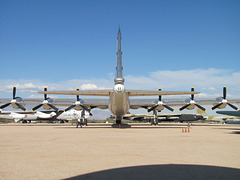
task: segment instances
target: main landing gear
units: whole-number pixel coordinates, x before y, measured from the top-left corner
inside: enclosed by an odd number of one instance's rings
[[[116,118],[116,126],[119,128],[121,128],[121,123],[122,125],[121,119]]]
[[[112,127],[115,128],[131,128],[131,126],[127,124],[123,123],[122,122],[122,117],[116,117],[116,124],[112,124]]]
[[[151,122],[151,125],[154,126],[158,126],[158,121],[157,110],[154,109],[153,112],[153,118]]]

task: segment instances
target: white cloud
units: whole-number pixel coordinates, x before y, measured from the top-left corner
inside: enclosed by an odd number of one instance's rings
[[[155,90],[161,87],[163,91],[171,90],[176,91],[180,90],[183,91],[189,91],[191,87],[195,87],[195,91],[200,91],[203,93],[197,96],[202,97],[222,96],[222,87],[227,85],[228,97],[240,97],[240,72],[236,72],[231,70],[210,68],[208,69],[196,69],[188,70],[166,71],[161,71],[151,72],[147,75],[135,76],[130,74],[125,77],[125,84],[127,89],[142,89]],[[110,73],[108,79],[74,79],[52,83],[50,82],[43,82],[40,80],[0,80],[0,97],[4,97],[7,93],[9,96],[12,92],[12,87],[17,85],[17,93],[21,93],[26,96],[21,96],[23,97],[30,96],[34,97],[37,91],[42,91],[44,86],[48,86],[48,90],[75,90],[77,87],[83,90],[96,89],[108,89],[113,87],[114,83],[112,76]]]
[[[147,76],[132,76],[130,75],[126,76],[126,83],[128,88],[135,89],[155,89],[162,88],[162,90],[190,90],[191,87],[195,87],[195,91],[202,91],[206,94],[218,93],[218,94],[222,95],[222,87],[227,86],[228,91],[236,95],[240,96],[240,72],[235,72],[230,70],[210,68],[208,69],[197,69],[189,70],[167,71],[160,71],[152,72]]]
[[[197,69],[189,70],[167,71],[159,71],[153,72],[150,74],[150,78],[152,78],[162,83],[167,87],[169,88],[184,87],[188,87],[195,86],[202,89],[203,88],[207,88],[211,87],[212,89],[218,87],[220,84],[220,86],[227,85],[233,85],[240,84],[240,72],[233,72],[229,70],[227,70],[210,68],[208,69]]]
[[[213,87],[208,87],[210,88],[201,88],[204,90],[216,91],[217,89]]]
[[[84,84],[80,86],[80,89],[83,90],[90,90],[93,89],[91,90],[98,89],[97,85],[93,84]]]

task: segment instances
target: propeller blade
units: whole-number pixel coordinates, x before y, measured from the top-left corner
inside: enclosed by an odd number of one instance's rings
[[[235,106],[229,103],[227,103],[228,105],[237,111],[240,109]]]
[[[197,104],[195,104],[197,107],[205,112],[206,112],[206,109],[203,107]]]
[[[216,105],[211,108],[211,110],[213,110],[217,108],[223,104],[224,103],[220,103]]]
[[[183,107],[179,108],[179,111],[181,111],[185,109],[192,104],[189,104],[191,103],[184,105]]]
[[[48,103],[47,105],[56,111],[59,111],[59,109],[54,106],[53,105]]]
[[[156,105],[151,108],[147,110],[148,113],[154,110],[158,105]]]
[[[40,108],[43,104],[40,104],[38,105],[33,108],[32,107],[32,111],[34,111]]]
[[[19,104],[17,103],[15,103],[18,107],[24,111],[27,111],[26,108],[25,108]]]
[[[47,100],[47,94],[44,94],[44,100]],[[47,87],[44,87],[44,91],[47,91]]]
[[[13,99],[16,99],[16,86],[14,86],[13,89]]]
[[[163,96],[159,95],[159,101],[162,101],[162,97]],[[161,91],[161,88],[159,88],[159,91]]]
[[[0,107],[0,109],[2,109],[10,105],[12,103],[8,103],[3,105]]]
[[[226,99],[226,86],[224,86],[223,89],[223,99]]]
[[[79,95],[77,95],[77,101],[80,101]],[[75,89],[78,91],[79,91],[79,88]]]
[[[194,94],[191,94],[191,100],[194,100]],[[193,88],[192,86],[191,91],[194,92],[194,87]]]
[[[77,105],[73,105],[71,106],[64,110],[67,111],[75,107]]]
[[[164,107],[173,112],[176,111],[174,109],[168,106],[163,104]]]
[[[82,108],[90,113],[91,113],[91,109],[88,109],[86,106],[80,105]]]

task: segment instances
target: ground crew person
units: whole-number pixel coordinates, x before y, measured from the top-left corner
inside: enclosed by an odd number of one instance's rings
[[[77,127],[76,127],[77,129],[79,125],[82,129],[81,119],[79,118],[78,118],[77,123]]]

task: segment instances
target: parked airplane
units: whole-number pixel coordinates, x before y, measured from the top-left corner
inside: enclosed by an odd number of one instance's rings
[[[240,111],[216,111],[216,113],[225,115],[229,115],[226,117],[232,116],[230,117],[234,117],[234,120],[227,123],[230,124],[240,124],[240,117],[239,119],[240,115]]]
[[[194,92],[193,87],[191,92],[181,91],[161,91],[161,89],[158,91],[126,90],[124,84],[123,70],[122,57],[122,41],[121,32],[119,27],[117,39],[117,48],[116,71],[116,75],[114,80],[115,84],[113,89],[107,90],[96,90],[80,91],[78,88],[77,91],[48,91],[45,87],[43,92],[38,92],[44,94],[44,101],[37,99],[23,99],[15,96],[16,92],[16,87],[14,87],[13,92],[13,99],[0,99],[0,103],[7,103],[0,107],[1,108],[5,108],[11,104],[14,108],[19,108],[23,110],[27,110],[23,106],[27,104],[32,105],[38,105],[33,108],[34,111],[42,106],[45,109],[51,109],[58,110],[57,106],[62,106],[69,107],[64,111],[67,111],[73,108],[76,110],[82,110],[86,111],[90,113],[92,108],[109,109],[114,116],[116,120],[116,124],[121,125],[124,115],[131,109],[146,108],[149,112],[153,111],[154,117],[152,123],[156,125],[158,122],[157,112],[161,111],[165,108],[171,111],[175,111],[169,106],[180,106],[185,105],[179,110],[188,109],[192,109],[196,106],[201,109],[205,110],[201,105],[207,104],[212,104],[216,105],[212,108],[222,108],[228,104],[230,106],[235,109],[238,109],[226,100],[226,96],[223,98],[215,100],[194,100],[194,94],[198,94],[200,92]],[[162,99],[162,95],[185,95],[187,94],[191,94],[191,98],[185,101],[172,99],[163,101]],[[72,95],[76,95],[77,99],[74,103],[74,99],[64,99],[60,98],[56,99],[47,98],[47,94]],[[107,99],[80,99],[78,95],[89,96],[101,96],[110,97]],[[158,96],[158,99],[137,99],[129,98],[133,96]],[[231,103],[240,103],[240,99],[236,101],[231,101]]]
[[[87,124],[87,119],[91,117],[91,114],[82,110],[69,110],[71,111],[63,112],[45,111],[43,112],[39,111],[33,112],[23,112],[17,111],[19,112],[9,111],[0,111],[0,119],[11,119],[15,121],[16,122],[22,121],[23,122],[32,122],[33,120],[40,121],[47,121],[45,120],[54,121],[61,121],[59,122],[70,121],[80,119],[84,120],[83,121],[83,123]]]
[[[198,109],[197,112],[198,113],[202,115],[206,120],[207,121],[210,123],[221,123],[223,124],[235,121],[237,120],[235,116],[229,115],[231,116],[213,116],[209,115],[205,112],[200,109]],[[238,112],[240,111],[235,111]]]
[[[157,114],[158,120],[160,123],[161,121],[168,122],[173,122],[171,121],[178,122],[188,122],[192,121],[205,120],[205,119],[202,115],[198,114]],[[123,118],[124,120],[139,121],[148,122],[152,122],[153,118],[154,118],[154,114],[125,114]],[[113,116],[109,117],[112,118],[112,117]]]
[[[230,116],[236,116],[240,117],[240,111],[216,111],[216,113]]]

